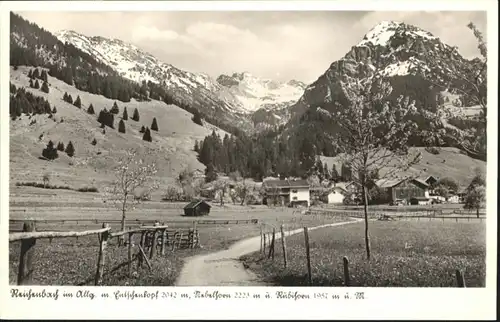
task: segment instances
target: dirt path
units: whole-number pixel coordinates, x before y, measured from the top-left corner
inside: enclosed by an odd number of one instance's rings
[[[239,241],[232,245],[229,249],[208,254],[195,256],[187,259],[176,283],[176,286],[262,286],[266,284],[261,282],[253,272],[244,268],[243,264],[238,260],[241,256],[260,250],[260,236],[257,236]],[[337,226],[355,223],[362,220],[353,218],[353,221],[334,223],[309,228],[310,231],[320,228]],[[303,229],[298,229],[288,232],[285,232],[285,236],[288,236],[303,232]],[[278,233],[276,239],[281,238]]]

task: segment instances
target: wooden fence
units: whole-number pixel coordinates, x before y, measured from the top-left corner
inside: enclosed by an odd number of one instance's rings
[[[200,247],[199,234],[195,224],[193,228],[185,229],[169,229],[168,225],[156,223],[152,226],[148,226],[144,225],[138,228],[131,228],[125,231],[112,232],[109,223],[102,223],[102,229],[82,231],[68,231],[64,232],[48,231],[36,231],[35,221],[25,221],[23,225],[23,232],[13,233],[9,233],[9,242],[21,241],[21,246],[17,282],[18,285],[27,285],[31,284],[35,265],[34,260],[35,247],[37,239],[45,239],[76,237],[94,235],[98,235],[99,247],[97,264],[94,282],[95,285],[102,285],[103,276],[106,257],[106,250],[108,242],[111,238],[121,237],[123,240],[127,234],[127,238],[125,244],[128,248],[128,273],[131,277],[133,261],[138,260],[138,267],[142,267],[144,261],[151,270],[151,260],[155,254],[165,255],[166,248],[170,246],[174,250],[177,248],[193,248]],[[133,239],[133,234],[140,234],[140,243],[134,246]],[[135,256],[132,255],[132,247],[137,246],[137,251]]]
[[[276,245],[276,231],[273,226],[272,232],[265,232],[262,226],[260,235],[261,239],[260,248],[260,253],[264,259],[275,261],[275,247],[280,247]],[[313,279],[311,265],[310,247],[309,238],[309,227],[303,227],[304,239],[304,248],[306,256],[306,261],[304,264],[307,270],[307,279],[308,285],[313,286]],[[287,268],[288,262],[286,240],[286,235],[284,225],[280,225],[281,242],[284,268]],[[349,259],[345,255],[342,259],[343,267],[344,286],[351,286],[351,276],[349,272]],[[457,287],[462,288],[466,287],[463,271],[458,269],[456,269],[455,274],[457,283]]]

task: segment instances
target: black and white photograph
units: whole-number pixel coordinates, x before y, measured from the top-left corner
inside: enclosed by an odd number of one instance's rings
[[[254,10],[196,10],[196,1],[190,10],[127,10],[123,4],[101,9],[35,10],[27,6],[20,10],[1,8],[10,28],[2,47],[3,73],[8,73],[9,95],[2,77],[2,126],[9,137],[2,137],[2,157],[9,172],[2,174],[4,210],[2,225],[8,221],[8,282],[9,286],[216,287],[222,295],[226,286],[267,288],[294,287],[345,290],[349,288],[487,288],[487,229],[496,213],[487,209],[487,201],[496,203],[497,110],[488,115],[488,76],[493,68],[487,52],[497,45],[486,10],[366,10],[259,10],[258,1]],[[362,301],[364,292],[352,294]],[[200,297],[213,295],[198,291]]]

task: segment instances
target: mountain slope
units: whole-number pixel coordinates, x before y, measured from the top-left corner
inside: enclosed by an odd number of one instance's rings
[[[314,82],[307,87],[304,94],[290,110],[291,118],[284,131],[287,136],[302,136],[304,132],[317,137],[315,141],[324,142],[329,141],[335,132],[335,124],[327,116],[339,106],[347,104],[345,89],[358,80],[381,77],[390,83],[392,91],[387,99],[391,101],[402,95],[408,96],[414,101],[422,117],[417,121],[421,130],[426,130],[433,119],[445,114],[438,99],[446,93],[458,95],[459,108],[471,106],[471,97],[461,94],[460,90],[469,90],[460,78],[453,78],[454,73],[469,76],[477,69],[478,59],[470,61],[462,57],[456,48],[442,43],[439,38],[417,27],[393,21],[383,21],[371,29],[357,45],[353,46],[349,52],[341,59],[332,63],[329,69]],[[318,151],[335,150],[332,146],[325,147],[321,146]],[[412,144],[422,144],[417,141]]]
[[[24,87],[35,95],[46,98],[58,110],[51,119],[46,115],[34,115],[30,118],[24,114],[19,118],[10,122],[10,163],[11,183],[22,181],[41,181],[41,176],[45,173],[51,173],[51,183],[68,185],[73,187],[94,186],[100,189],[112,179],[112,169],[116,164],[117,159],[125,149],[134,148],[149,152],[144,157],[157,163],[162,186],[158,193],[163,193],[165,185],[174,181],[179,173],[186,168],[204,170],[204,166],[198,162],[193,147],[196,140],[200,140],[215,130],[221,137],[228,133],[208,124],[200,127],[191,120],[192,114],[174,105],[168,105],[160,101],[138,102],[133,99],[125,104],[118,102],[120,112],[115,117],[115,129],[106,128],[103,134],[96,117],[103,108],[110,109],[115,101],[101,96],[77,90],[75,87],[49,76],[50,90],[48,94],[37,89],[29,88],[28,70],[32,67],[19,66],[16,71],[11,67],[10,74],[11,83],[18,87]],[[69,158],[63,152],[59,152],[59,158],[53,161],[48,161],[37,159],[50,139],[55,143],[62,142],[66,145],[71,140],[76,150],[74,158]],[[153,142],[142,141],[141,126],[150,127],[154,117],[158,120],[159,132],[152,131]],[[74,98],[80,96],[82,103],[82,110],[63,101],[62,97],[66,92]],[[126,133],[119,133],[117,127],[125,106],[129,115],[126,125]],[[137,122],[130,119],[136,107],[139,113],[141,121]],[[91,115],[86,112],[91,103],[97,115]],[[97,142],[95,146],[90,143],[95,138]],[[35,119],[35,124],[29,125]],[[41,133],[43,138],[39,140]]]

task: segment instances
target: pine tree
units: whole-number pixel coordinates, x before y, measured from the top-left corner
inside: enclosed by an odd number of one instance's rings
[[[71,95],[69,94],[68,93],[67,101],[68,103],[73,104],[73,100]]]
[[[97,143],[96,139],[94,138],[92,142],[90,143],[95,146]]]
[[[151,126],[151,130],[156,131],[158,131],[158,127],[156,118],[153,118],[152,124]]]
[[[59,142],[57,146],[57,150],[58,150],[62,152],[66,151],[65,150],[64,143],[60,142]]]
[[[128,116],[127,109],[125,106],[124,109],[122,119],[124,120],[128,120]]]
[[[205,170],[205,180],[207,183],[210,182],[215,181],[217,178],[217,174],[214,167],[212,163],[211,163],[209,164],[208,164]]]
[[[152,138],[151,136],[150,129],[146,127],[143,137],[144,142],[145,141],[152,142]]]
[[[68,95],[66,91],[63,96],[63,101],[68,102]]]
[[[48,82],[48,76],[46,70],[42,70],[40,79],[44,81],[44,82]]]
[[[75,106],[79,108],[81,108],[81,100],[79,96],[77,96],[76,101],[75,99],[74,106]]]
[[[199,145],[198,140],[195,140],[194,151],[198,153],[199,153],[200,149],[199,150]]]
[[[125,133],[125,124],[123,120],[124,119],[120,120],[118,130],[121,133]]]
[[[145,128],[143,125],[140,130],[140,133],[144,133],[145,132]]]
[[[49,87],[47,81],[44,81],[42,85],[41,90],[46,93],[49,93]]]
[[[42,151],[42,155],[46,158],[50,160],[53,160],[59,157],[58,156],[57,150],[54,146],[54,143],[50,140],[46,148]]]
[[[57,110],[55,106],[54,106],[52,110],[52,114],[56,114],[57,112]]]
[[[32,74],[32,76],[35,80],[36,79],[40,77],[39,75],[38,68],[35,68]]]
[[[37,78],[34,85],[34,88],[39,89],[40,87],[40,85]]]
[[[133,120],[138,122],[140,118],[139,113],[137,109],[138,108],[135,108],[132,119]]]
[[[75,150],[71,141],[70,140],[65,150],[66,154],[70,157],[73,157],[75,152]]]
[[[30,81],[33,77],[33,73],[31,69],[30,69],[28,73],[28,78],[30,78]]]
[[[192,118],[193,122],[199,125],[203,126],[203,124],[200,113],[198,111],[194,111],[194,114]]]
[[[90,104],[87,111],[88,114],[95,114],[95,112],[92,104]]]
[[[114,114],[118,114],[119,113],[119,109],[117,104],[116,101],[115,101],[110,111],[110,112]]]
[[[34,88],[34,84],[33,79],[30,79],[29,84],[30,88]]]

